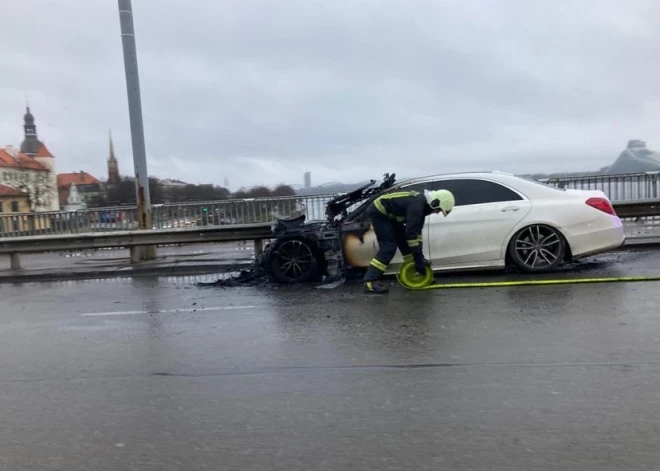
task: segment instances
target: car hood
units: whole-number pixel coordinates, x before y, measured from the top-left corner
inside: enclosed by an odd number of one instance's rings
[[[326,205],[326,217],[327,221],[332,222],[339,218],[345,217],[347,212],[350,207],[367,200],[375,194],[391,187],[395,182],[396,174],[385,174],[382,183],[376,187],[373,186],[377,181],[373,180],[350,192],[338,196],[329,201]]]

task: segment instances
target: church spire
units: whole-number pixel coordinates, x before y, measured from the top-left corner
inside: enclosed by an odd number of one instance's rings
[[[116,160],[114,152],[114,148],[113,143],[111,130],[109,130],[109,160],[113,161],[117,161]]]
[[[115,184],[120,183],[120,178],[118,166],[118,162],[115,156],[113,143],[111,131],[109,131],[109,145],[108,168],[108,184]]]

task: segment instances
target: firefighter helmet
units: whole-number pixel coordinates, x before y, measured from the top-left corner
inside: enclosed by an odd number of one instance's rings
[[[440,210],[445,217],[451,212],[454,207],[455,203],[455,199],[453,194],[447,190],[441,189],[426,192],[426,198],[428,203],[433,210]]]

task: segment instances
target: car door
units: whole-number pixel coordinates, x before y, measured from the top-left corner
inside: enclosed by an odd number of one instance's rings
[[[428,233],[429,257],[435,266],[475,266],[492,264],[502,257],[502,248],[507,237],[515,227],[527,214],[531,208],[531,202],[519,193],[497,182],[480,178],[450,178],[433,181],[430,185],[431,189],[447,189],[455,195],[456,203],[454,210],[446,218],[441,214],[428,216]]]

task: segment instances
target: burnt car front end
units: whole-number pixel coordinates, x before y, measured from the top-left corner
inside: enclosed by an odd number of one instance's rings
[[[377,195],[391,187],[395,181],[395,175],[386,174],[381,185],[375,186],[374,180],[348,193],[336,196],[325,204],[325,220],[307,222],[305,214],[291,219],[279,219],[273,224],[272,231],[274,240],[266,246],[257,260],[257,266],[269,274],[275,282],[287,284],[320,281],[330,281],[345,277],[352,269],[346,262],[343,249],[345,231],[344,225],[357,227],[348,231],[353,234],[368,230],[364,222],[347,222],[355,211],[359,212]]]

